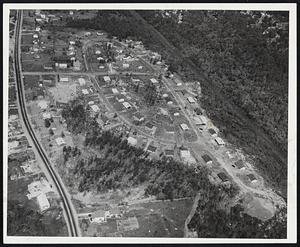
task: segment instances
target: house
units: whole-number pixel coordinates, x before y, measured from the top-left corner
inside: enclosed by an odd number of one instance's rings
[[[96,211],[92,213],[90,218],[91,222],[97,223],[101,223],[106,222],[108,217],[109,217],[109,211],[99,210],[97,211]]]
[[[34,33],[36,34],[33,34],[33,38],[37,39],[38,38],[38,34]]]
[[[183,161],[189,164],[195,164],[196,162],[195,158],[191,155],[190,151],[185,149],[181,149],[180,151],[180,155]]]
[[[190,97],[187,97],[188,102],[191,104],[195,104],[196,102],[193,97],[189,96]]]
[[[239,160],[234,163],[237,168],[241,170],[245,170],[245,167],[242,160]]]
[[[82,89],[82,93],[85,95],[89,94],[88,90],[86,89]]]
[[[203,155],[202,156],[203,161],[204,160],[206,164],[212,164],[212,160],[210,156],[206,154],[205,154]]]
[[[165,129],[167,133],[174,134],[175,132],[175,128],[172,126],[166,126]]]
[[[75,45],[75,41],[69,41],[69,44],[72,45],[70,46]]]
[[[61,137],[59,137],[55,139],[56,142],[58,146],[61,146],[66,144],[63,138]]]
[[[96,50],[95,53],[97,55],[101,54],[101,51],[100,50]]]
[[[136,139],[132,137],[128,137],[127,140],[128,144],[131,144],[129,145],[135,146],[137,143],[137,139]]]
[[[257,181],[256,177],[252,174],[248,174],[247,176],[251,182],[252,183],[256,183]]]
[[[153,130],[154,126],[154,125],[149,122],[148,123],[147,122],[145,126],[149,129],[152,130]]]
[[[119,94],[119,92],[116,88],[112,88],[113,95],[114,94]]]
[[[220,178],[222,182],[226,182],[229,181],[228,177],[224,172],[220,172],[219,174],[218,172],[218,177]]]
[[[138,112],[133,115],[134,120],[139,121],[137,122],[141,122],[145,120],[144,116],[140,113]]]
[[[204,123],[201,118],[196,116],[192,119],[194,119],[195,125],[205,125],[205,121]]]
[[[156,152],[157,147],[153,146],[154,145],[149,145],[147,149],[147,151],[152,152],[152,153]]]
[[[47,109],[48,105],[48,102],[44,100],[40,100],[42,101],[39,101],[38,106],[43,110]]]
[[[184,124],[180,124],[180,128],[181,127],[183,131],[185,131],[189,130],[189,128],[187,124],[183,123]]]
[[[77,60],[73,62],[73,68],[74,70],[79,71],[81,68],[81,64],[79,60]],[[71,58],[71,60],[74,60],[76,58]]]
[[[217,134],[215,130],[211,128],[207,130],[209,131],[208,132],[213,136],[215,136]]]
[[[87,85],[86,84],[86,82],[84,78],[79,78],[78,81],[80,85],[81,86]]]
[[[151,78],[150,81],[154,84],[158,83],[158,82],[155,78]]]
[[[100,111],[100,108],[96,105],[91,105],[92,110],[96,113]]]
[[[109,76],[104,76],[103,78],[106,83],[111,82],[111,80]]]
[[[51,113],[47,112],[44,112],[42,115],[44,120],[47,119],[51,119]]]
[[[129,64],[125,63],[122,65],[124,69],[127,68],[129,68]]]
[[[168,149],[166,149],[165,152],[165,156],[168,157],[173,157],[174,155],[174,150]]]
[[[68,77],[60,76],[59,77],[59,82],[69,82],[69,78]]]
[[[181,115],[177,112],[176,112],[172,115],[177,116]]]
[[[91,32],[86,32],[85,31],[84,36],[90,36],[91,34]]]
[[[49,207],[50,209],[50,204],[45,194],[46,193],[41,193],[41,194],[37,196],[37,201],[39,205],[40,211],[42,212],[48,209]]]
[[[225,143],[222,138],[218,137],[216,139],[215,137],[215,141],[218,145],[222,146],[226,144]]]
[[[127,109],[131,109],[131,105],[127,102],[124,102],[122,103],[125,108]]]

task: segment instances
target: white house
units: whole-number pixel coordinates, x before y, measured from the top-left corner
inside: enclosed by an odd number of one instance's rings
[[[196,102],[193,97],[189,96],[190,97],[187,97],[188,102],[191,104],[197,103]]]
[[[105,82],[110,82],[111,80],[109,76],[104,76],[103,78]]]
[[[114,94],[119,94],[119,92],[116,88],[112,88],[113,95]]]
[[[189,130],[189,128],[187,124],[183,123],[184,124],[180,124],[180,127],[183,128],[181,129],[185,131]]]
[[[84,86],[86,83],[84,78],[79,78],[78,81],[80,85],[80,86]]]
[[[154,84],[159,82],[154,78],[151,78],[150,81]]]
[[[85,95],[89,94],[88,90],[86,89],[82,89],[82,93]]]
[[[222,138],[218,137],[216,139],[215,137],[215,141],[218,145],[222,146],[226,144],[225,143]]]
[[[40,211],[42,212],[48,209],[49,207],[50,209],[50,204],[45,194],[46,193],[41,193],[41,194],[37,196],[37,201],[39,205]]]
[[[62,82],[69,82],[69,78],[67,77],[60,76],[59,81]]]
[[[92,110],[95,112],[99,112],[100,110],[100,108],[96,105],[91,105]]]
[[[131,106],[128,102],[124,102],[122,103],[123,105],[126,109],[130,109],[131,107]]]
[[[44,121],[46,119],[51,119],[51,113],[47,112],[43,113],[43,117]]]
[[[66,144],[63,138],[61,137],[57,137],[59,138],[55,138],[57,139],[55,140],[58,146],[61,146]]]
[[[180,155],[183,161],[189,164],[195,164],[196,162],[195,158],[192,156],[189,150],[180,150]]]
[[[135,146],[137,143],[137,139],[136,139],[132,137],[128,137],[127,139],[128,143],[129,144],[133,146]]]

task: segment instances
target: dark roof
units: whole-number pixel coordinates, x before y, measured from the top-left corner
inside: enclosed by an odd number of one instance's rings
[[[205,153],[202,157],[205,162],[208,163],[206,162],[212,161],[212,160],[209,155],[206,154]]]
[[[252,181],[256,180],[256,177],[252,174],[248,174],[247,177]]]
[[[155,146],[149,145],[147,149],[148,151],[155,152],[157,148]]]
[[[240,169],[244,167],[243,161],[241,160],[239,160],[234,163],[239,169]]]
[[[145,126],[151,129],[155,126],[149,122],[145,125]]]
[[[175,130],[176,129],[172,126],[166,126],[165,129],[167,132],[174,132]]]
[[[214,134],[216,134],[216,131],[214,129],[210,128],[209,130],[208,128],[209,133],[213,135]]]
[[[174,150],[172,150],[166,149],[165,151],[165,155],[168,156],[173,156],[174,154]]]
[[[140,112],[136,112],[134,115],[134,117],[136,117],[138,119],[142,119],[144,117]]]
[[[218,175],[218,177],[223,181],[221,182],[225,182],[228,181],[228,177],[227,176],[224,172],[220,172]]]

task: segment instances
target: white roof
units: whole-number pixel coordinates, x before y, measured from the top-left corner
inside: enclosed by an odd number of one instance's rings
[[[153,83],[158,83],[158,81],[154,78],[152,78],[149,80]]]
[[[42,101],[39,101],[38,106],[42,109],[46,109],[48,105],[48,102],[44,100],[40,100]]]
[[[37,199],[38,203],[41,211],[43,211],[49,208],[50,206],[50,204],[45,194],[43,193],[39,195],[38,194]]]
[[[69,78],[67,77],[60,77],[60,81],[64,81],[65,82],[69,81]]]
[[[91,107],[94,112],[98,112],[100,110],[98,106],[96,105],[91,105]]]
[[[128,137],[127,141],[128,141],[129,144],[135,146],[137,143],[137,139],[136,139],[132,137]]]
[[[191,103],[196,103],[196,102],[193,97],[189,96],[188,98],[187,96],[187,100]]]
[[[49,112],[45,112],[44,114],[43,112],[43,119],[50,119],[51,118],[51,114]]]
[[[82,89],[82,93],[86,95],[87,94],[89,93],[87,89]]]
[[[129,108],[132,106],[127,102],[126,102],[121,103],[125,106],[123,107]]]
[[[65,142],[63,138],[62,137],[59,137],[57,138],[56,139],[57,146],[58,144],[59,146],[65,144]]]
[[[188,130],[189,128],[187,124],[183,123],[184,124],[180,124],[181,128],[184,130]]]
[[[172,115],[177,116],[181,115],[177,112],[176,112]]]
[[[191,154],[189,150],[182,150],[180,151],[181,157],[185,162],[186,162],[190,164],[192,164],[196,163],[196,160],[195,159]]]
[[[94,103],[94,101],[89,101],[88,103],[89,105],[93,105]]]
[[[80,85],[82,86],[86,84],[85,79],[83,78],[79,78],[78,80]]]
[[[116,88],[112,88],[112,91],[114,94],[118,94],[119,92]]]
[[[214,141],[216,141],[218,145],[225,145],[225,143],[222,138],[218,137],[214,139],[216,140]]]
[[[128,68],[129,66],[129,64],[125,63],[123,65],[124,68]]]
[[[110,82],[111,80],[109,76],[104,76],[103,78],[105,82]]]

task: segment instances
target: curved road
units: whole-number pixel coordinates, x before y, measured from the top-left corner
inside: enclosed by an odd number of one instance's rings
[[[17,21],[15,36],[15,46],[14,59],[15,67],[16,79],[18,102],[20,106],[20,110],[21,116],[32,141],[37,151],[47,170],[51,176],[54,182],[54,185],[59,193],[62,200],[63,207],[66,218],[66,223],[68,227],[70,237],[71,236],[80,236],[81,232],[77,221],[77,217],[75,209],[73,207],[70,197],[69,197],[59,176],[51,165],[51,164],[45,152],[39,143],[32,128],[29,120],[27,115],[26,108],[23,85],[23,82],[20,58],[20,50],[22,18],[22,11],[18,11],[17,16]]]

